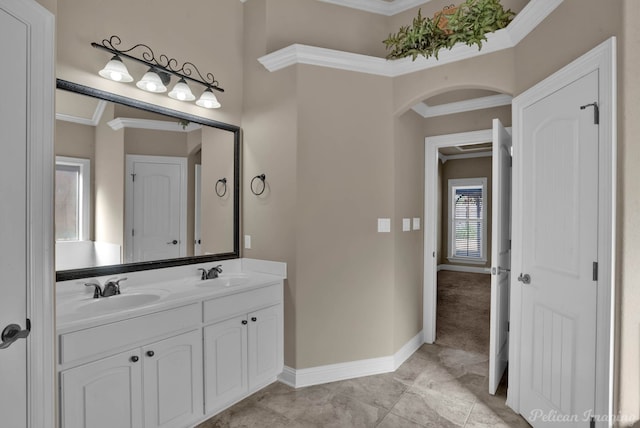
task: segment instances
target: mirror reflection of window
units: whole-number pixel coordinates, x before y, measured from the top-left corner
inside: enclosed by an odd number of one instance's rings
[[[89,230],[90,182],[90,161],[85,159],[57,156],[56,162],[55,218],[55,235],[56,241],[80,241],[89,240]]]

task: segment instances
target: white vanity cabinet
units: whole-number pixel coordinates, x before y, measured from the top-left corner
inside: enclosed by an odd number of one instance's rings
[[[203,416],[203,388],[201,311],[198,303],[183,307],[60,335],[61,354],[67,358],[71,367],[60,372],[61,401],[61,426],[67,428],[105,427],[132,428],[181,428]],[[81,340],[91,337],[100,339],[104,348],[116,349],[123,344],[140,345],[115,355],[102,358],[102,349]],[[153,335],[166,336],[187,326],[197,327],[189,331],[149,343],[145,329],[151,322],[154,326]],[[94,361],[74,367],[74,358],[90,359],[95,355]]]
[[[206,414],[214,413],[222,409],[275,380],[283,368],[283,328],[282,285],[278,284],[255,290],[205,302],[204,307],[204,321],[225,318],[204,328],[205,409]],[[250,310],[259,307],[263,309]]]

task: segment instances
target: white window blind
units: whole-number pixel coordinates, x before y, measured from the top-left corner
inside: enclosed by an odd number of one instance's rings
[[[485,261],[486,232],[486,179],[470,179],[450,180],[449,187],[450,215],[449,258],[481,262]]]

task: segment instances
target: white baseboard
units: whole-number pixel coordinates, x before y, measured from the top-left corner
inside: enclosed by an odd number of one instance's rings
[[[475,273],[490,274],[491,272],[490,268],[482,267],[478,267],[466,266],[456,265],[442,264],[437,266],[437,271],[441,271],[441,270],[461,272]]]
[[[343,380],[379,374],[393,372],[409,358],[424,342],[422,332],[420,332],[409,341],[399,350],[392,356],[382,357],[336,364],[321,366],[298,370],[285,366],[283,372],[279,377],[280,381],[292,387],[297,388],[327,383]]]

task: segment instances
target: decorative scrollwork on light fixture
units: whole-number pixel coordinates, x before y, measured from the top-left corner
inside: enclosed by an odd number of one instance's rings
[[[180,64],[178,60],[161,53],[158,57],[148,45],[140,43],[128,49],[120,49],[121,41],[120,37],[113,35],[107,39],[103,39],[101,43],[90,43],[94,47],[109,52],[114,55],[104,69],[99,72],[102,77],[119,82],[129,82],[133,81],[121,58],[125,58],[141,63],[149,67],[149,71],[145,75],[142,80],[137,83],[138,87],[149,92],[165,92],[171,75],[177,76],[179,80],[173,90],[169,93],[170,97],[183,101],[189,101],[195,99],[187,85],[187,80],[202,85],[205,89],[201,97],[196,101],[197,105],[208,108],[219,108],[220,104],[212,91],[225,92],[211,72],[203,74],[196,65],[189,61]]]

